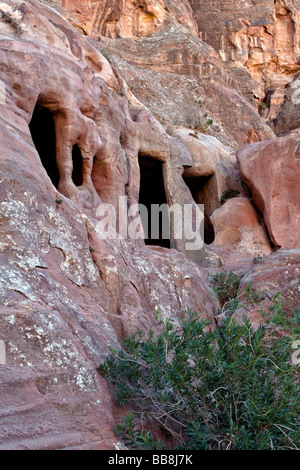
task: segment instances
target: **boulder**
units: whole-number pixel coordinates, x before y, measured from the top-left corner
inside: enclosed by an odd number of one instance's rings
[[[299,190],[300,172],[300,131],[295,131],[290,134],[271,141],[256,143],[242,148],[237,152],[237,156],[242,174],[251,190],[253,195],[254,202],[264,217],[270,237],[275,247],[295,248],[300,246],[300,194]]]
[[[239,322],[246,314],[253,325],[258,326],[262,320],[261,309],[270,317],[271,313],[268,308],[273,304],[272,298],[276,295],[280,294],[280,300],[288,317],[293,318],[295,313],[299,311],[300,299],[299,281],[300,275],[300,248],[289,250],[281,249],[274,253],[261,259],[243,278],[240,287],[240,301],[244,306],[237,311],[234,315]],[[261,297],[259,301],[253,303],[247,299],[245,292],[248,285]]]
[[[257,212],[248,199],[243,197],[236,197],[226,201],[224,205],[215,211],[210,218],[214,228],[215,234],[215,239],[212,245],[220,248],[233,247],[239,251],[252,253],[252,256],[265,254],[270,254],[271,250],[269,240],[267,236],[265,228],[259,222]]]

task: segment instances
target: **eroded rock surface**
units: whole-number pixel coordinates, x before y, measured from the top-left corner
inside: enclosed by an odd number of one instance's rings
[[[212,1],[202,0],[190,0],[199,29],[200,37],[215,48],[238,81],[240,88],[244,95],[258,105],[261,112],[268,121],[276,116],[283,101],[284,91],[285,86],[290,83],[300,67],[299,58],[299,43],[300,5],[299,0],[237,0],[233,1],[221,0]]]
[[[300,242],[300,194],[299,189],[300,167],[300,135],[299,131],[295,131],[285,136],[268,142],[257,143],[240,149],[237,154],[242,173],[252,191],[254,200],[259,210],[263,213],[270,237],[276,247],[295,248],[299,246]]]
[[[212,320],[216,307],[210,299],[207,273],[178,251],[161,248],[148,248],[139,243],[119,240],[109,242],[101,239],[96,228],[96,210],[101,201],[116,204],[120,194],[132,202],[138,202],[138,153],[147,153],[169,164],[172,173],[172,155],[177,156],[175,138],[171,142],[166,132],[141,104],[133,121],[130,117],[126,95],[127,86],[102,55],[62,17],[39,2],[33,0],[25,4],[17,1],[6,3],[8,13],[19,22],[1,20],[1,269],[1,340],[5,342],[6,365],[1,366],[2,391],[0,428],[1,448],[113,448],[118,444],[113,434],[114,408],[105,383],[97,373],[97,366],[107,355],[109,346],[117,346],[124,336],[139,329],[156,328],[155,313],[160,308],[164,316],[175,319],[189,307],[202,312],[204,317]],[[54,156],[43,148],[38,135],[48,136],[54,131]],[[185,160],[177,161],[173,171],[183,170],[183,164],[193,164],[188,152]],[[81,157],[81,173],[76,169],[76,159]],[[36,124],[31,118],[37,112]]]
[[[269,256],[264,257],[256,264],[254,268],[249,270],[244,277],[240,287],[241,295],[240,300],[247,304],[244,308],[240,308],[235,314],[236,320],[241,321],[244,315],[247,315],[251,322],[257,327],[262,321],[261,311],[263,310],[266,315],[271,315],[269,308],[274,302],[273,298],[279,294],[279,298],[288,317],[293,318],[295,313],[299,307],[300,297],[299,283],[300,273],[300,257],[299,248],[291,250],[281,249]],[[245,291],[248,285],[253,290],[260,300],[255,302],[245,302]]]
[[[112,38],[124,37],[131,38],[135,38],[148,35],[158,30],[169,17],[174,17],[182,24],[190,28],[197,35],[197,25],[192,14],[192,8],[187,0],[182,1],[178,0],[169,1],[157,0],[143,0],[139,1],[127,0],[121,2],[118,0],[105,0],[101,2],[94,0],[88,2],[77,0],[73,1],[67,0],[61,0],[62,6],[75,15],[80,19],[83,26],[91,36],[103,35]]]
[[[215,238],[213,245],[217,247],[232,247],[236,250],[248,252],[252,252],[252,256],[270,254],[271,250],[269,241],[265,230],[259,222],[257,213],[255,209],[247,198],[240,197],[236,197],[229,200],[220,208],[213,213],[210,219],[213,225],[215,234]]]
[[[180,125],[207,133],[220,139],[234,148],[244,144],[273,137],[272,132],[249,103],[238,92],[239,87],[236,79],[227,69],[217,52],[206,43],[199,39],[189,3],[175,0],[155,2],[148,0],[136,2],[116,2],[119,17],[129,7],[135,11],[146,9],[153,12],[155,7],[157,11],[163,11],[160,24],[154,29],[146,34],[133,35],[129,30],[112,34],[100,25],[95,24],[93,15],[94,7],[105,16],[106,8],[102,3],[79,2],[72,10],[75,17],[72,21],[79,26],[83,18],[92,36],[100,41],[99,45],[102,51],[127,82],[135,96],[164,124],[174,126]],[[87,15],[87,10],[92,13]],[[118,26],[121,20],[117,20]]]
[[[279,135],[284,134],[295,129],[300,128],[300,114],[299,110],[300,102],[300,72],[294,78],[292,82],[286,87],[284,95],[284,99],[276,117],[270,124],[278,136]]]
[[[297,189],[293,192],[298,176],[299,133],[276,140],[273,132],[241,93],[238,78],[220,58],[219,52],[199,38],[197,23],[188,0],[75,2],[44,0],[7,0],[0,3],[0,182],[1,239],[0,244],[0,327],[1,353],[6,363],[0,365],[0,449],[101,449],[122,447],[113,434],[115,417],[120,415],[96,366],[107,356],[109,346],[119,347],[123,337],[140,329],[157,329],[156,310],[175,322],[189,307],[213,323],[219,305],[211,294],[209,275],[219,269],[233,268],[249,275],[253,267],[253,254],[269,254],[268,242],[239,171],[234,150],[243,145],[258,142],[241,150],[238,155],[243,173],[252,190],[257,207],[264,213],[270,236],[276,245],[292,248],[298,244]],[[107,203],[117,208],[121,196],[129,206],[139,202],[144,166],[146,175],[155,167],[153,186],[158,194],[159,186],[168,205],[205,203],[204,229],[206,240],[203,250],[188,252],[185,240],[168,240],[171,248],[145,245],[143,240],[102,239],[97,209]],[[271,180],[265,165],[270,167],[278,191],[283,177],[290,177],[279,198],[281,206],[294,216],[280,220],[273,206],[274,188],[262,183]],[[241,196],[221,207],[220,197],[225,189],[237,189]],[[283,270],[289,262],[297,266],[297,251],[284,252]],[[291,51],[285,70],[292,72],[297,68]],[[245,168],[244,159],[258,167],[258,174]],[[266,257],[260,269],[277,260],[275,252],[272,258]],[[293,282],[281,276],[283,288]],[[238,229],[239,237],[230,237]],[[266,268],[266,282],[271,270]],[[215,229],[210,220],[213,214]]]

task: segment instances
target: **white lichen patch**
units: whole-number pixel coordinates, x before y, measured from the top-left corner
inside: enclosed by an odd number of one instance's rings
[[[52,278],[47,276],[47,283],[49,284],[50,288],[43,290],[44,298],[47,305],[51,307],[55,307],[56,303],[58,301],[72,309],[77,309],[78,307],[76,303],[72,299],[68,290],[66,286],[54,281]]]
[[[118,443],[113,443],[114,446],[116,450],[128,450],[128,448],[120,441],[116,442]]]
[[[2,239],[0,242],[0,251],[4,252],[4,251],[8,249],[10,250],[13,248],[14,250],[17,246],[13,238],[10,234],[4,233],[0,235]]]
[[[60,267],[63,273],[70,279],[80,287],[83,283],[86,276],[90,282],[96,282],[98,278],[98,272],[91,258],[88,246],[88,244],[83,244],[81,240],[77,238],[72,226],[65,223],[57,212],[54,212],[52,208],[48,208],[49,219],[52,223],[48,230],[50,245],[61,250],[65,258]]]
[[[96,386],[93,368],[86,364],[84,359],[79,352],[72,337],[63,336],[63,327],[62,320],[58,312],[54,312],[53,315],[47,315],[45,311],[39,314],[38,312],[29,317],[24,317],[23,315],[7,316],[6,320],[9,325],[13,325],[15,334],[18,332],[19,338],[18,343],[12,341],[8,343],[8,351],[13,363],[17,363],[20,366],[25,366],[34,367],[34,364],[53,370],[65,371],[70,377],[71,382],[82,390],[94,390]],[[27,344],[26,348],[24,342]]]
[[[82,286],[86,278],[89,282],[96,283],[99,279],[99,273],[91,257],[85,229],[85,224],[80,216],[74,211],[81,223],[78,230],[74,229],[79,222],[72,224],[72,220],[67,222],[62,219],[57,210],[52,207],[38,203],[35,195],[28,190],[22,193],[22,200],[17,200],[11,192],[7,191],[6,199],[1,203],[0,208],[2,215],[5,219],[10,233],[15,231],[22,234],[24,242],[17,245],[12,240],[6,239],[1,245],[1,250],[10,249],[11,252],[13,245],[14,264],[22,270],[33,271],[32,277],[24,279],[24,273],[17,273],[15,268],[9,269],[5,280],[0,287],[2,293],[5,288],[19,291],[32,300],[44,298],[41,294],[45,292],[48,301],[53,304],[57,298],[61,298],[61,286],[57,286],[54,292],[43,287],[41,292],[36,295],[32,292],[39,291],[46,278],[46,287],[50,280],[50,274],[48,278],[38,272],[37,268],[48,268],[38,253],[45,254],[49,252],[50,246],[57,248],[62,252],[63,260],[60,265],[61,272],[78,286]],[[65,291],[63,296],[70,306],[75,307]],[[28,292],[28,283],[32,285],[31,296]]]
[[[10,219],[10,224],[13,225],[19,224],[20,222],[23,223],[27,221],[28,213],[28,209],[23,201],[17,200],[13,198],[13,194],[8,192],[7,197],[8,198],[1,203],[1,208],[3,217]]]
[[[105,270],[106,274],[114,273],[118,274],[118,269],[116,265],[114,266],[105,266]]]
[[[85,225],[85,219],[87,219],[87,216],[81,212],[79,212],[75,214],[75,219],[79,224],[84,225]]]
[[[30,250],[25,250],[21,252],[20,253],[21,249],[17,248],[16,252],[15,253],[17,260],[13,262],[18,265],[18,266],[26,271],[30,271],[36,268],[36,267],[47,268],[47,265],[42,261],[40,257],[39,257]]]
[[[63,338],[58,340],[54,340],[47,336],[46,332],[43,332],[43,341],[48,344],[42,349],[43,357],[43,362],[51,367],[58,367],[62,369],[67,369],[76,365],[76,360],[78,357],[78,351],[74,347],[71,341]],[[35,330],[35,338],[41,338],[41,334],[37,334]]]
[[[135,259],[135,266],[146,276],[152,272],[152,266],[149,265],[149,263],[146,263],[145,259]]]
[[[37,217],[43,218],[40,214],[36,212],[35,207],[39,205],[34,195],[28,193],[24,196],[24,200],[16,199],[16,196],[11,192],[7,190],[6,199],[1,202],[0,207],[0,216],[6,219],[6,224],[10,229],[22,234],[23,240],[31,246],[33,251],[36,252],[42,243],[44,246],[43,234],[40,233]],[[43,220],[44,226],[45,224],[45,220]],[[8,185],[11,182],[7,181]]]
[[[16,321],[16,317],[13,313],[12,315],[10,315],[7,317],[6,318],[7,323],[11,325],[14,325]]]
[[[35,293],[31,283],[27,280],[25,276],[19,269],[15,269],[9,266],[0,266],[0,292],[4,297],[7,293],[7,291],[11,290],[16,291],[21,293],[30,300],[37,301],[38,297],[37,298],[37,293]]]
[[[23,351],[20,351],[18,347],[14,344],[12,342],[8,342],[7,347],[7,352],[8,357],[13,356],[14,357],[14,361],[18,363],[19,366],[24,367],[33,367],[33,363],[29,361]]]
[[[90,371],[83,367],[80,367],[78,372],[76,376],[75,377],[75,382],[78,387],[82,390],[84,391],[94,389],[95,385],[94,374]]]
[[[21,293],[25,298],[23,302],[24,306],[29,302],[34,302],[46,305],[54,309],[58,302],[72,309],[76,309],[78,308],[76,304],[72,299],[68,289],[63,285],[53,280],[50,273],[45,270],[34,270],[30,269],[26,270],[29,266],[25,262],[23,267],[21,270],[21,265],[17,265],[14,261],[9,261],[8,265],[0,265],[0,294],[3,298],[3,304],[9,306],[11,297],[9,293],[11,291],[15,291]],[[31,262],[29,264],[30,268],[32,268]]]
[[[4,13],[8,13],[12,14],[11,13],[13,10],[11,6],[6,3],[2,2],[0,2],[0,11]]]
[[[63,322],[60,316],[57,312],[52,310],[50,316],[49,313],[42,313],[44,312],[39,313],[39,318],[47,325],[47,329],[51,332],[55,331],[56,329],[61,327],[63,324]]]
[[[23,26],[24,26],[22,22],[23,16],[22,12],[18,9],[17,8],[15,9],[10,5],[4,2],[0,2],[0,19],[5,23],[11,26],[17,33],[21,33]]]

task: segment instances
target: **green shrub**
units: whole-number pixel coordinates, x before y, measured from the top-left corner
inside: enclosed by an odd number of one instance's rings
[[[211,281],[213,286],[213,290],[217,295],[219,300],[222,305],[232,299],[236,298],[241,281],[241,277],[237,275],[231,271],[224,271],[216,274],[211,277]]]
[[[237,190],[231,189],[226,189],[228,190],[224,190],[220,199],[220,202],[223,203],[232,198],[238,197],[237,196],[241,193]]]
[[[209,126],[212,126],[214,123],[213,119],[209,118],[207,118],[207,113],[205,113],[203,117],[207,119],[206,120],[204,124],[200,125],[201,129],[202,127],[202,132],[205,133],[209,130]]]
[[[259,108],[262,109],[266,109],[268,107],[266,103],[264,101],[260,101],[258,104]]]
[[[112,384],[116,401],[122,406],[126,404],[133,410],[115,430],[116,434],[121,437],[129,449],[160,449],[164,448],[198,450],[296,449],[299,442],[299,377],[295,366],[290,363],[292,335],[277,335],[278,320],[281,315],[280,309],[274,307],[277,318],[276,326],[272,321],[268,321],[255,332],[247,318],[239,325],[229,317],[222,328],[211,330],[208,322],[198,318],[196,313],[190,312],[187,318],[181,318],[178,328],[170,321],[165,322],[160,333],[156,337],[152,331],[146,336],[142,331],[124,340],[124,350],[117,351],[111,350],[112,354],[100,367],[100,371]],[[158,427],[163,438],[159,440],[147,429]]]
[[[254,307],[262,302],[266,299],[266,290],[260,292],[256,290],[251,288],[251,283],[247,283],[245,290],[246,300],[246,305],[250,305],[250,306]],[[277,306],[276,302],[274,305],[276,304]]]
[[[259,255],[253,258],[253,263],[256,264],[260,263],[260,261],[262,261],[264,257],[264,256]]]

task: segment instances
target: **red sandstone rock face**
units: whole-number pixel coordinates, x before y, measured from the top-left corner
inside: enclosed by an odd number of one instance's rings
[[[245,273],[253,268],[253,252],[268,252],[268,245],[254,210],[246,198],[238,198],[219,209],[222,191],[234,187],[244,193],[233,150],[241,145],[275,137],[257,113],[239,93],[237,80],[228,71],[213,48],[199,39],[191,8],[187,0],[76,2],[5,0],[0,7],[6,14],[0,18],[0,151],[1,167],[0,208],[1,214],[0,273],[0,339],[5,345],[6,365],[0,365],[0,449],[101,449],[122,447],[113,434],[117,411],[103,379],[97,374],[97,366],[107,355],[109,346],[118,347],[123,337],[140,329],[156,329],[155,311],[161,309],[163,315],[176,321],[188,308],[198,311],[202,317],[213,321],[218,307],[210,292],[209,274],[224,265]],[[198,252],[187,253],[184,240],[173,244],[175,249],[145,246],[143,241],[102,240],[97,229],[97,207],[107,202],[117,207],[119,198],[127,196],[129,204],[139,202],[140,176],[139,156],[161,164],[166,199],[169,204],[205,202],[207,222],[214,212],[216,235],[207,227],[210,246]],[[264,259],[265,281],[272,282],[272,288],[290,286],[298,276],[298,254],[292,249],[281,256]],[[240,162],[245,154],[251,163],[253,150],[263,153],[269,147],[272,155],[278,151],[286,151],[286,162],[278,157],[283,175],[287,166],[293,173],[290,186],[295,185],[298,166],[293,166],[291,149],[298,141],[298,133],[288,137],[247,147],[241,150]],[[253,192],[261,195],[267,213],[274,192],[254,186]],[[49,144],[54,153],[48,151],[46,160],[36,150],[51,133],[56,137]],[[283,207],[292,209],[296,200],[287,187]],[[271,277],[271,270],[280,257],[281,275]],[[286,217],[279,228],[284,224],[292,232],[294,222]],[[277,184],[276,165],[267,159]],[[240,236],[237,240],[230,237],[238,225]],[[81,173],[77,168],[78,151],[82,158]],[[254,178],[259,184],[265,165]],[[287,279],[283,269],[290,272],[289,263],[295,267]],[[277,227],[269,226],[277,241]],[[219,227],[217,221],[226,218],[226,223]],[[252,274],[260,276],[256,267]],[[289,293],[296,298],[294,289]]]
[[[300,242],[300,194],[299,190],[300,168],[300,133],[297,131],[273,141],[257,143],[240,149],[237,154],[238,159],[242,173],[252,191],[254,200],[258,208],[262,212],[271,238],[276,247],[295,248],[299,246]]]
[[[179,178],[185,164],[192,165],[191,154],[178,158],[183,144],[169,135],[143,105],[135,104],[135,121],[130,118],[125,83],[100,53],[63,18],[39,2],[34,0],[27,2],[10,2],[8,11],[21,18],[18,23],[1,21],[1,209],[2,224],[1,245],[1,283],[0,339],[5,343],[6,365],[1,367],[0,449],[115,448],[118,444],[113,434],[114,420],[114,407],[105,383],[97,373],[97,365],[107,356],[109,345],[118,347],[122,337],[140,329],[156,328],[155,313],[157,309],[175,320],[190,306],[212,321],[216,307],[210,299],[207,270],[200,268],[177,250],[144,247],[142,243],[124,240],[107,242],[101,239],[96,229],[96,208],[103,201],[116,204],[119,195],[127,195],[130,202],[137,202],[139,185],[138,153],[145,153],[168,164],[167,192],[174,186],[174,177]],[[56,133],[57,189],[47,173],[32,140],[29,125],[37,102],[37,111],[52,115]],[[82,182],[77,182],[72,155],[74,144],[80,149],[82,157]]]
[[[163,23],[174,16],[178,22],[190,28],[197,35],[197,25],[193,17],[191,7],[188,0],[174,0],[170,1],[156,0],[143,0],[139,1],[127,0],[121,2],[118,0],[105,0],[101,2],[94,0],[88,2],[77,0],[73,1],[67,0],[61,0],[62,6],[75,15],[80,19],[82,25],[89,35],[94,36],[102,35],[111,38],[125,37],[130,38],[134,38],[148,35],[160,29]]]
[[[298,73],[293,80],[290,85],[286,88],[284,96],[284,100],[275,119],[270,123],[276,134],[283,134],[287,132],[295,129],[300,128],[300,73]]]
[[[247,309],[242,308],[235,314],[237,321],[242,320],[244,314],[246,314],[252,323],[257,327],[262,320],[261,311],[262,308],[268,315],[268,308],[272,303],[272,296],[279,293],[281,294],[281,299],[287,315],[293,318],[295,311],[299,308],[300,296],[299,286],[300,264],[300,249],[287,250],[281,249],[269,256],[264,257],[253,269],[248,271],[241,283],[240,290],[242,294],[241,299],[245,298],[244,293],[248,284],[258,293],[265,291],[265,299],[257,305],[248,306]]]
[[[237,79],[244,95],[254,102],[259,103],[264,100],[260,110],[267,120],[273,119],[276,115],[283,100],[284,90],[285,85],[289,83],[300,68],[299,59],[299,43],[300,5],[299,0],[257,0],[235,1],[219,0],[210,1],[204,0],[190,0],[198,24],[200,37],[214,47]]]
[[[264,229],[259,223],[257,214],[254,208],[248,199],[240,197],[236,197],[228,200],[223,206],[215,211],[211,217],[211,221],[214,227],[215,235],[215,239],[213,245],[217,247],[232,247],[234,244],[235,250],[247,252],[252,252],[252,256],[266,254],[270,254],[271,250],[269,241],[266,233]]]

